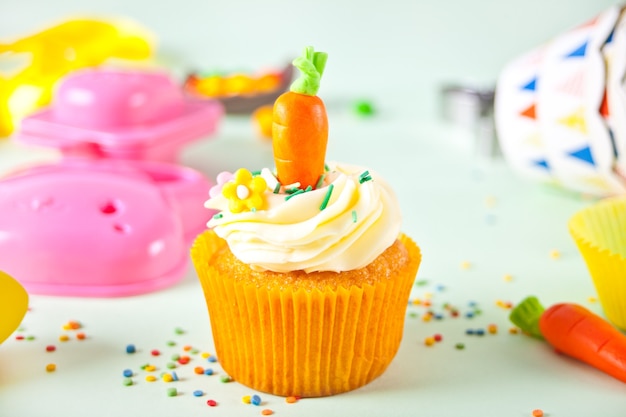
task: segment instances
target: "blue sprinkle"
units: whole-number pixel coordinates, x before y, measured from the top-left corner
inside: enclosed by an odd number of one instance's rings
[[[129,369],[125,369],[123,372],[123,376],[126,377],[132,377],[133,375],[133,371]]]
[[[472,312],[468,312],[464,315],[468,318],[472,318],[474,317],[474,313]]]
[[[211,363],[217,362],[217,358],[214,356],[212,355],[207,358],[208,362],[213,362]]]
[[[476,329],[475,332],[475,334],[479,336],[483,336],[485,333],[484,329]]]
[[[467,329],[466,332],[467,335],[472,335],[474,334],[474,330],[472,329]]]
[[[202,390],[195,390],[193,393],[194,396],[197,397],[203,396],[204,394]]]
[[[207,368],[206,370],[205,368],[204,374],[209,376],[214,374],[213,370],[211,368]]]
[[[177,372],[172,372],[171,374],[172,378],[174,381],[178,381],[179,379],[176,373]]]
[[[126,346],[126,352],[129,354],[135,353],[136,351],[135,345],[134,344],[130,344]]]
[[[434,317],[436,320],[440,320],[443,319],[443,315],[439,313],[438,313],[434,315]]]
[[[253,395],[251,398],[251,404],[252,404],[257,406],[261,404],[261,398],[257,395]]]

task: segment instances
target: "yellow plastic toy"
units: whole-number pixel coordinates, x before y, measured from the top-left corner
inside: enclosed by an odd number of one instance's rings
[[[28,295],[24,288],[14,279],[9,275],[0,270],[0,344],[5,340],[17,329],[28,309]]]
[[[139,60],[148,58],[152,55],[151,35],[144,29],[135,24],[119,21],[111,22],[87,19],[77,19],[67,21],[11,43],[0,43],[0,69],[8,70],[4,67],[17,66],[10,75],[0,74],[0,137],[9,135],[22,117],[36,109],[49,103],[51,99],[54,85],[59,79],[69,72],[80,68],[98,66],[111,57],[129,60]]]

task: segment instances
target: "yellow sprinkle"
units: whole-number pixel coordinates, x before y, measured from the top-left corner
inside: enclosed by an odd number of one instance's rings
[[[428,292],[424,294],[424,297],[427,299],[431,299],[433,294],[429,292]]]
[[[515,327],[511,327],[509,330],[509,333],[512,334],[517,334],[519,333],[519,329]]]
[[[489,324],[491,325],[488,325],[487,329],[490,334],[496,334],[498,329],[497,330],[497,325],[493,324]]]
[[[242,402],[246,404],[250,404],[251,402],[251,397],[250,395],[246,395],[242,397]]]
[[[412,303],[412,304],[416,305],[420,305],[421,304],[421,300],[418,298],[417,298],[413,300]]]
[[[561,257],[561,253],[558,250],[554,249],[550,251],[550,257],[553,259],[557,259]]]
[[[143,369],[148,372],[152,372],[156,370],[156,366],[154,365],[148,365]]]
[[[202,352],[204,353],[201,353],[201,357],[205,359],[207,359],[210,355],[211,357],[210,353],[206,352]]]
[[[505,282],[509,282],[513,281],[513,276],[510,274],[505,274],[503,277],[503,278]]]
[[[432,317],[432,315],[430,314],[424,314],[422,317],[422,321],[427,322],[431,321]]]
[[[168,382],[168,383],[173,381],[173,378],[171,374],[167,373],[165,373],[164,375],[163,373],[162,379],[164,382]]]
[[[69,340],[69,336],[64,334],[63,334],[59,336],[59,341],[64,342],[68,341]]]
[[[461,264],[461,269],[466,270],[470,269],[472,265],[469,261],[463,261]]]
[[[154,382],[158,379],[153,375],[147,375],[145,378],[146,381],[149,382]]]
[[[56,369],[56,365],[53,363],[51,363],[46,365],[46,372],[54,372]]]
[[[427,346],[432,346],[435,342],[435,341],[434,337],[430,336],[424,339],[424,344]]]
[[[597,302],[597,298],[592,296],[591,296],[589,297],[588,298],[588,302],[593,303]]]

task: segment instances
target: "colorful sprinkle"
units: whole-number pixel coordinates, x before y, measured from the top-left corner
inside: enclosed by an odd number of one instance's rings
[[[153,382],[157,381],[157,380],[156,376],[152,375],[147,375],[145,378],[146,381],[149,382]]]
[[[217,406],[217,402],[214,400],[211,399],[207,401],[207,405],[211,407],[213,407]]]
[[[183,329],[179,327],[176,327],[174,331],[177,335],[181,335],[185,333],[184,329]]]
[[[167,391],[167,396],[172,397],[174,397],[178,395],[177,389],[175,388],[168,388]]]
[[[471,262],[467,261],[462,261],[460,267],[461,265],[461,269],[465,270],[469,270],[472,266]]]
[[[57,348],[53,345],[50,345],[46,346],[46,351],[49,352],[54,352],[56,349]]]
[[[128,354],[132,354],[136,352],[136,348],[135,345],[131,344],[130,344],[126,346],[126,351]]]
[[[194,368],[194,373],[200,375],[204,374],[205,371],[204,368],[198,366]]]
[[[123,376],[125,377],[129,377],[133,376],[133,371],[130,369],[125,369],[123,372]]]
[[[443,336],[440,334],[437,334],[433,335],[434,340],[437,342],[441,342],[443,340]]]
[[[352,222],[355,223],[357,222],[357,214],[355,210],[353,210],[352,213]]]
[[[553,259],[557,259],[561,257],[561,253],[558,250],[554,249],[550,251],[549,256]]]
[[[261,412],[262,415],[272,415],[273,413],[274,412],[270,409],[263,409]]]
[[[334,185],[332,184],[331,183],[328,187],[327,191],[323,200],[320,206],[320,211],[324,210],[327,206],[330,199],[331,195],[333,191]]]
[[[85,333],[80,332],[76,334],[77,341],[78,340],[85,340],[86,338],[86,337]]]
[[[174,379],[171,374],[167,373],[164,373],[161,378],[162,378],[163,381],[167,383],[172,382]]]
[[[201,390],[195,390],[193,393],[194,396],[196,397],[200,397],[204,395],[204,392]]]
[[[214,373],[213,370],[211,368],[207,368],[206,370],[205,368],[204,374],[208,376],[214,375],[212,374]]]
[[[155,365],[148,365],[144,367],[144,370],[148,372],[152,372],[156,370],[157,369]]]
[[[544,412],[540,409],[536,409],[532,411],[532,416],[535,417],[542,417],[544,416]]]
[[[295,396],[289,396],[285,398],[286,403],[294,403],[298,401],[298,398]]]
[[[46,365],[46,372],[54,372],[56,369],[56,365],[53,363],[51,363]]]
[[[63,334],[59,336],[59,341],[64,342],[69,341],[69,336],[65,334]]]
[[[161,354],[159,350],[155,349],[151,351],[151,355],[154,356],[159,356]]]
[[[250,404],[251,402],[251,397],[250,395],[246,395],[242,397],[242,402],[245,404]]]
[[[466,346],[462,343],[457,343],[455,346],[456,349],[459,350],[463,350],[465,347]]]
[[[211,355],[207,358],[208,362],[214,363],[217,362],[217,357],[213,355]]]
[[[359,183],[362,184],[365,182],[373,180],[372,179],[368,170],[359,175]]]
[[[226,375],[225,375],[221,377],[220,380],[223,383],[227,383],[232,382],[232,378],[230,376]]]
[[[130,378],[128,377],[123,379],[123,385],[125,386],[129,386],[133,385],[133,380]]]
[[[434,337],[430,336],[424,339],[424,343],[426,346],[430,346],[434,345],[436,341],[435,341]]]
[[[497,325],[495,324],[491,324],[487,326],[487,331],[491,334],[496,334],[498,330]]]
[[[257,406],[261,405],[262,401],[260,397],[261,396],[255,395],[252,396],[250,401],[251,403],[252,404]]]

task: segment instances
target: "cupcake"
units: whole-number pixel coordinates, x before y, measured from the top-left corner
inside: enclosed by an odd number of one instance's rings
[[[293,82],[292,89],[279,98],[274,107],[273,141],[276,171],[266,168],[253,172],[240,168],[233,174],[221,174],[205,206],[218,212],[208,223],[208,230],[198,237],[192,248],[192,258],[206,297],[216,351],[224,370],[235,380],[256,390],[282,396],[318,397],[342,393],[365,385],[383,373],[395,355],[402,338],[406,306],[421,258],[419,247],[400,231],[401,219],[398,202],[391,187],[373,170],[341,163],[324,163],[327,131],[326,112],[316,93],[327,56],[307,48],[303,56],[293,61],[303,74],[303,80]],[[307,152],[297,152],[302,146],[303,139]]]
[[[569,230],[581,253],[589,271],[607,319],[622,330],[626,332],[626,235],[623,231],[626,227],[626,197],[613,197],[601,201],[576,213],[569,221]]]

